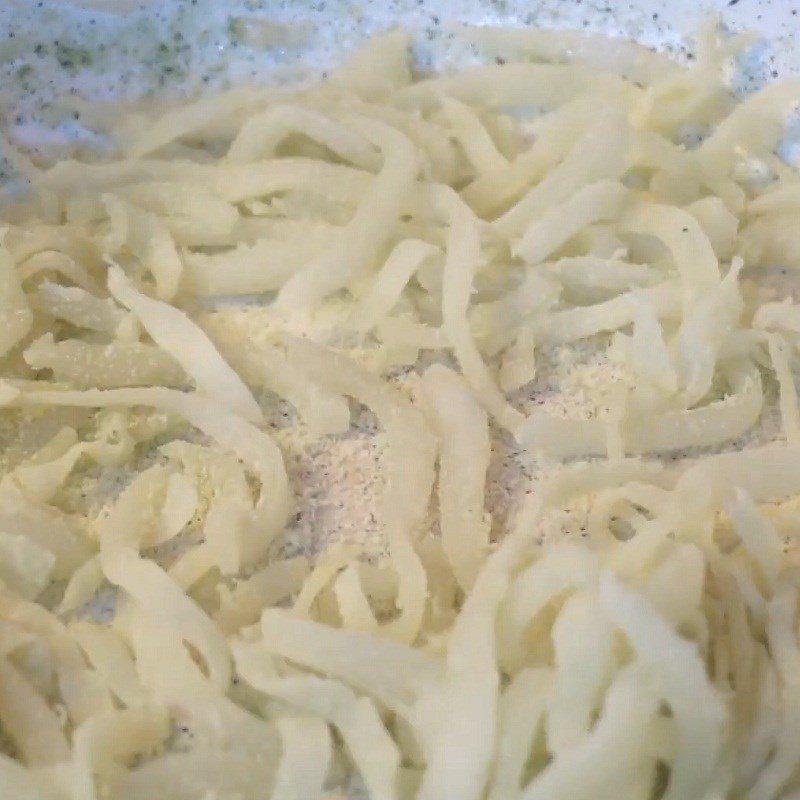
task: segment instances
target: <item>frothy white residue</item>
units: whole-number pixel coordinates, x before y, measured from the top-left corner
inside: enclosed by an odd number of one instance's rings
[[[3,87],[3,124],[11,140],[38,154],[53,156],[75,147],[99,148],[105,143],[90,104],[198,94],[204,90],[243,83],[292,83],[310,74],[318,75],[337,63],[367,37],[399,24],[415,32],[414,54],[419,66],[428,67],[464,56],[463,49],[451,47],[456,24],[570,27],[630,37],[683,57],[690,56],[691,44],[685,41],[681,32],[694,30],[705,17],[718,11],[718,2],[675,0],[669,4],[647,0],[622,4],[593,0],[541,0],[535,4],[520,0],[157,0],[11,0],[0,5],[0,83]],[[795,40],[800,30],[800,19],[790,3],[750,2],[726,6],[724,21],[735,28],[750,27],[765,34],[770,42],[755,49],[744,73],[746,84],[757,85],[767,78],[787,75],[800,67]]]

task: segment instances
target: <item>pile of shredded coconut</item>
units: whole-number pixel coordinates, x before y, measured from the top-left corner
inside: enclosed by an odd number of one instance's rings
[[[800,84],[774,84],[739,102],[729,85],[730,66],[749,41],[708,27],[699,34],[697,62],[687,68],[636,44],[568,31],[473,28],[461,33],[487,64],[425,76],[410,71],[408,35],[398,30],[372,42],[326,82],[290,90],[240,88],[164,109],[144,107],[109,121],[115,149],[101,159],[48,161],[11,151],[32,190],[3,209],[0,272],[0,795],[29,800],[264,800],[320,800],[355,791],[374,800],[709,800],[790,800],[800,788],[800,576],[796,543],[800,491],[799,308],[792,283],[800,264],[800,174],[780,144],[798,106]]]

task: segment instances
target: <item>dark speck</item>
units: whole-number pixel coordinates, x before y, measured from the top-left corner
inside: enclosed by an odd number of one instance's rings
[[[684,232],[688,232],[689,230],[689,228],[687,227],[683,227],[682,230]]]
[[[728,5],[730,7],[734,6],[740,1],[738,0],[729,0]]]

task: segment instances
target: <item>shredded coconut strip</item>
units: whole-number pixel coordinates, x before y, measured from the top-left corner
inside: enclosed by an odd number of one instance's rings
[[[467,590],[471,587],[489,546],[489,528],[484,509],[484,486],[490,455],[490,446],[486,415],[472,397],[462,379],[442,366],[434,365],[427,370],[423,378],[424,396],[431,408],[433,425],[440,439],[439,474],[439,487],[442,546],[461,585]]]
[[[137,290],[119,267],[113,266],[109,269],[108,288],[114,298],[133,312],[156,343],[173,357],[195,381],[197,389],[251,422],[259,422],[262,418],[261,410],[249,390],[238,376],[222,358],[200,328],[179,310],[165,303],[151,299]]]
[[[480,255],[479,221],[455,193],[443,188],[434,192],[432,201],[449,222],[448,242],[443,276],[442,297],[442,309],[443,329],[465,376],[488,411],[505,427],[513,431],[522,423],[522,415],[509,404],[495,383],[474,342],[468,323],[467,314],[474,276],[479,267]]]

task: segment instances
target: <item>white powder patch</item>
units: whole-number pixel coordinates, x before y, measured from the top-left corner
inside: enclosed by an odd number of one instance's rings
[[[384,446],[382,433],[375,430],[369,414],[363,413],[356,416],[353,427],[347,434],[311,440],[300,426],[286,429],[278,433],[277,438],[282,448],[289,478],[297,500],[297,510],[294,522],[285,535],[287,554],[314,555],[333,545],[359,545],[369,554],[382,554],[386,550],[382,532],[382,517],[380,500],[385,488],[384,472],[381,463]]]

